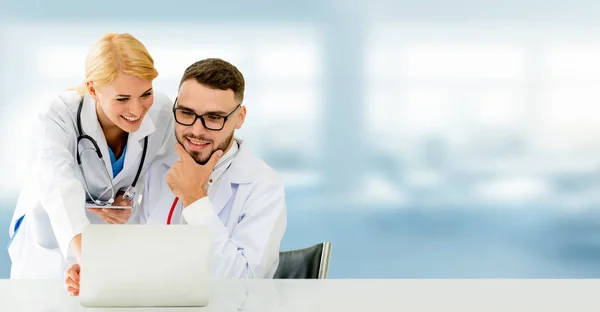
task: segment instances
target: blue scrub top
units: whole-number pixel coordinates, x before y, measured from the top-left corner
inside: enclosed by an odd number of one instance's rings
[[[124,150],[119,159],[116,159],[114,154],[111,148],[109,147],[110,160],[111,160],[113,174],[113,178],[117,176],[122,170],[123,169],[125,156],[127,149],[127,144],[124,148]]]

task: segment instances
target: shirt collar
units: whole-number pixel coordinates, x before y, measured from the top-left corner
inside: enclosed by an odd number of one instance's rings
[[[209,179],[208,186],[209,190],[213,183],[219,180],[222,174],[224,173],[234,160],[239,150],[239,145],[238,141],[234,138],[234,141],[230,148],[219,160]]]

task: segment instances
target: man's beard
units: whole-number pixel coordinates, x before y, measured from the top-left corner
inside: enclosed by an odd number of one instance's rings
[[[187,151],[191,157],[195,160],[197,164],[201,165],[205,165],[209,160],[214,152],[221,149],[224,153],[231,143],[234,138],[234,133],[232,132],[228,138],[221,143],[218,147],[213,149],[205,158],[201,158],[201,152],[197,151]],[[214,142],[202,136],[195,136],[191,134],[186,136],[182,139],[189,138],[210,142],[212,145]],[[178,142],[183,146],[183,143],[179,136],[176,136]]]

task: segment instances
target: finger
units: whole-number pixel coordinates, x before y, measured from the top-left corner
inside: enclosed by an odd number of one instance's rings
[[[72,288],[78,290],[79,288],[79,284],[72,279],[73,278],[69,278],[66,280],[66,284],[68,288]]]
[[[131,210],[127,209],[111,209],[114,210],[109,212],[108,211],[107,216],[111,218],[111,221],[116,222],[114,223],[120,224],[124,223],[128,221],[131,214]]]
[[[182,161],[181,160],[176,162],[173,165],[171,170],[181,170],[181,168],[183,165]]]
[[[110,217],[102,210],[104,209],[97,208],[93,208],[94,210],[89,209],[98,215],[101,219],[107,223],[113,224],[112,223]]]
[[[75,281],[72,277],[68,276],[65,279],[64,284],[65,282],[65,288],[70,292],[73,290],[79,291],[79,283]]]
[[[123,198],[124,195],[117,195],[115,198],[113,205],[123,204],[121,203],[126,202],[130,201],[131,200],[127,198]]]
[[[223,151],[222,150],[218,150],[214,152],[213,152],[208,162],[207,163],[211,169],[215,167],[218,161],[222,156],[223,155]]]
[[[115,203],[113,203],[113,206],[131,206],[132,202],[131,200],[119,200],[115,201]]]
[[[193,160],[192,158],[185,149],[180,143],[176,143],[175,145],[175,149],[177,153],[182,161],[188,161]]]
[[[118,217],[106,216],[106,217],[102,219],[108,224],[121,224],[126,223],[124,222],[128,220],[123,220],[123,218]]]
[[[75,289],[71,287],[67,287],[67,289],[68,293],[72,296],[78,296],[79,294],[79,290],[77,289]]]
[[[67,271],[65,272],[64,277],[64,282],[66,287],[67,285],[68,284],[70,280],[72,280],[70,276],[69,275],[69,270],[72,270],[70,269]]]
[[[181,170],[177,170],[176,168],[171,168],[168,173],[166,179],[166,183],[171,187],[176,185],[179,180],[179,178]]]
[[[131,206],[132,201],[128,200],[118,199],[116,199],[112,206]]]
[[[126,211],[124,213],[120,213],[116,215],[113,215],[112,218],[117,221],[118,224],[122,224],[126,223],[129,219],[130,215],[130,212]]]
[[[78,283],[80,278],[80,265],[78,264],[74,264],[68,269],[66,273],[67,277]]]
[[[116,224],[120,223],[116,218],[109,214],[105,212],[102,212],[100,215],[101,217],[106,223],[111,224]]]
[[[117,209],[99,208],[90,208],[89,210],[95,213],[103,220],[108,223],[120,223],[119,221],[114,218],[116,217],[111,210],[116,210],[118,210]],[[119,210],[129,210],[127,209],[118,209]]]
[[[171,169],[167,175],[165,180],[168,186],[171,187],[172,183],[172,178],[173,180],[172,173],[173,175],[173,170]]]
[[[121,224],[124,223],[120,221],[119,218],[114,217],[109,215],[106,215],[105,220],[107,223],[112,224]]]
[[[93,212],[97,214],[100,218],[106,221],[106,218],[107,214],[101,209],[99,208],[93,211]]]
[[[128,215],[132,212],[131,211],[130,209],[120,209],[122,208],[116,209],[110,209],[107,208],[103,209],[103,213],[104,212],[110,216],[113,217],[117,217],[130,216]]]

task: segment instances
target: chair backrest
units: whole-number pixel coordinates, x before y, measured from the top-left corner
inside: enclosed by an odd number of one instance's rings
[[[331,249],[331,242],[324,242],[307,248],[282,252],[280,252],[279,263],[278,268],[274,276],[275,279],[326,279],[328,275]]]

